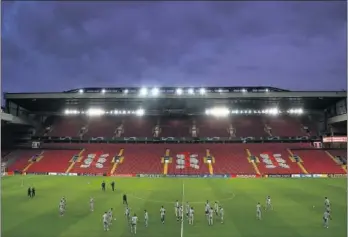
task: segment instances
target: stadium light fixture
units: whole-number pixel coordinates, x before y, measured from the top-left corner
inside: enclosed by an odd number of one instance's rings
[[[218,107],[214,108],[206,110],[206,114],[209,115],[217,117],[225,117],[229,115],[230,114],[230,110],[227,108],[221,107]]]
[[[157,88],[153,88],[151,91],[152,96],[156,96],[159,94],[160,90]]]
[[[221,93],[222,93],[222,89],[218,89],[218,92]]]
[[[127,89],[123,90],[124,95],[125,94],[128,94],[129,90]]]
[[[289,114],[303,114],[303,112],[304,112],[302,108],[297,108],[299,109],[291,109],[287,111]]]
[[[135,114],[138,116],[143,116],[145,113],[144,109],[139,109],[137,110],[136,110]]]
[[[269,89],[267,88],[266,87],[265,92],[269,92]]]
[[[281,112],[277,109],[279,108],[273,108],[268,110],[268,114],[275,115],[277,115]]]
[[[248,91],[245,89],[240,90],[243,92],[241,93],[246,93]]]
[[[142,96],[146,96],[148,92],[147,88],[141,88],[140,91],[140,95]]]
[[[188,94],[193,95],[194,93],[194,89],[190,88],[189,90],[188,88]]]
[[[104,90],[103,88],[101,91],[102,94],[105,94],[106,92],[105,88]]]
[[[105,111],[102,109],[95,108],[91,108],[86,111],[87,113],[87,115],[92,116],[100,116],[105,114]]]
[[[177,96],[178,95],[182,95],[183,94],[183,90],[181,88],[177,88],[176,91]]]
[[[199,93],[202,95],[204,95],[206,92],[205,88],[200,88]]]
[[[79,93],[81,94],[85,92],[84,91],[83,89],[79,89]]]

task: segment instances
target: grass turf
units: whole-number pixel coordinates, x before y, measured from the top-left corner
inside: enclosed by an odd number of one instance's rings
[[[151,237],[203,237],[207,236],[232,237],[308,237],[347,236],[347,215],[346,193],[347,179],[214,179],[124,178],[88,177],[30,176],[14,176],[2,178],[2,236],[9,237],[25,236],[30,237],[76,237],[80,236],[89,237],[123,237],[132,236],[124,216],[124,207],[122,203],[122,193],[128,194],[129,205],[139,218],[138,231],[136,236]],[[174,203],[177,198],[181,202],[189,201],[195,209],[195,223],[191,227],[185,220],[182,230],[181,223],[176,221],[174,214]],[[225,210],[225,224],[215,221],[214,226],[208,226],[204,214],[204,203],[207,199],[212,203],[218,199]],[[263,212],[263,220],[259,221],[255,218],[256,204],[259,200],[264,206],[266,195],[271,195],[274,211]],[[324,196],[328,196],[332,204],[332,220],[328,229],[322,227]],[[117,219],[113,224],[109,232],[104,232],[102,224],[102,213],[113,206],[114,214]],[[67,199],[67,210],[64,217],[59,217],[58,210],[59,199],[64,195]],[[34,184],[38,195],[33,200],[26,197],[27,187]],[[167,212],[165,225],[160,224],[159,210],[161,205],[165,206]],[[144,209],[148,210],[150,219],[148,228],[144,228],[143,215]],[[89,197],[95,197],[95,210],[92,214],[89,209]],[[107,192],[102,192],[99,186],[102,180],[108,181]],[[111,192],[109,184],[110,180],[115,180],[117,191]]]

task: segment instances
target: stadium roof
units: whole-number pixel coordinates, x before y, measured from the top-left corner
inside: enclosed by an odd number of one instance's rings
[[[105,109],[117,109],[121,108],[134,109],[141,107],[147,110],[180,110],[193,111],[204,108],[215,106],[222,105],[238,109],[264,109],[265,107],[276,106],[280,108],[288,109],[294,107],[301,107],[310,110],[321,110],[348,96],[346,91],[298,91],[294,92],[270,87],[219,87],[197,88],[198,87],[187,88],[161,87],[163,88],[90,88],[76,89],[59,93],[5,93],[5,98],[7,102],[12,102],[32,112],[60,112],[65,109],[69,108],[74,109],[85,109],[89,107],[102,107]]]

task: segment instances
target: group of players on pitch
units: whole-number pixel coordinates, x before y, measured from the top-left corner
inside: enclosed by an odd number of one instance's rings
[[[207,220],[209,226],[213,225],[214,221],[214,214],[220,218],[221,223],[225,222],[224,221],[224,211],[223,207],[218,204],[218,202],[214,202],[214,207],[211,207],[208,200],[205,204],[205,213]],[[127,218],[127,221],[130,225],[131,233],[136,234],[138,219],[137,215],[135,213],[131,217],[131,210],[128,204],[127,199],[125,194],[123,197],[123,203],[126,204],[124,216]],[[324,202],[324,207],[323,224],[325,228],[329,228],[329,220],[331,220],[331,207],[329,199],[326,196]],[[109,227],[112,225],[112,221],[117,219],[113,217],[113,208],[111,208],[103,214],[102,218],[105,231],[109,231]],[[178,221],[184,221],[184,208],[177,199],[174,206],[175,215]],[[185,207],[186,217],[189,224],[193,226],[194,220],[194,209],[187,201]],[[60,216],[64,215],[66,207],[66,201],[65,197],[62,197],[59,204],[59,208]],[[262,207],[260,203],[257,203],[256,208],[256,218],[261,221],[262,218]],[[266,200],[266,204],[263,210],[274,210],[271,202],[271,197],[267,196]],[[161,205],[160,212],[160,219],[162,224],[166,223],[165,222],[166,209]],[[144,219],[145,227],[148,227],[149,215],[147,211],[148,210],[144,210]],[[94,200],[91,196],[90,201],[90,211],[93,212],[94,210]]]

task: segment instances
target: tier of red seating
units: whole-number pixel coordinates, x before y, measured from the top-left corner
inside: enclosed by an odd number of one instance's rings
[[[343,173],[345,172],[324,150],[311,150],[308,144],[64,144],[64,150],[58,149],[63,144],[57,144],[57,150],[48,149],[36,150],[24,150],[16,151],[18,156],[15,161],[8,169],[10,171],[22,171],[31,163],[30,159],[40,153],[42,158],[38,161],[32,163],[26,170],[26,172],[52,172],[89,173],[98,174],[110,173],[114,167],[113,158],[119,155],[123,158],[123,162],[118,165],[112,174],[163,174],[165,169],[162,158],[168,155],[171,161],[168,164],[167,174],[209,174],[211,171],[214,174],[255,174],[258,172],[261,174],[292,174],[305,173],[301,165],[310,173],[320,174],[325,173]],[[299,156],[303,162],[300,165],[289,158],[292,154]],[[212,170],[209,170],[209,166],[205,161],[207,157],[212,158]],[[256,157],[255,166],[250,160],[249,155]],[[197,159],[192,163],[197,166],[191,166],[191,159]],[[74,155],[76,163],[72,162]]]
[[[130,137],[149,137],[153,136],[153,129],[158,123],[162,131],[159,136],[166,137],[191,137],[190,130],[193,124],[197,124],[198,136],[205,137],[230,137],[229,126],[232,125],[235,131],[235,136],[240,137],[259,136],[269,136],[270,134],[265,131],[265,126],[271,127],[271,135],[276,136],[303,136],[309,134],[302,128],[305,126],[312,129],[310,135],[318,135],[314,125],[307,121],[305,123],[302,118],[286,116],[281,116],[273,117],[257,115],[237,115],[231,118],[210,118],[206,117],[188,118],[161,118],[152,116],[138,117],[131,116],[125,117],[110,116],[96,117],[77,116],[75,117],[57,117],[51,126],[52,130],[48,134],[48,136],[58,136],[62,137],[67,136],[77,137],[82,127],[86,127],[87,131],[83,137],[114,137],[116,128],[123,124],[123,132],[121,136]]]

